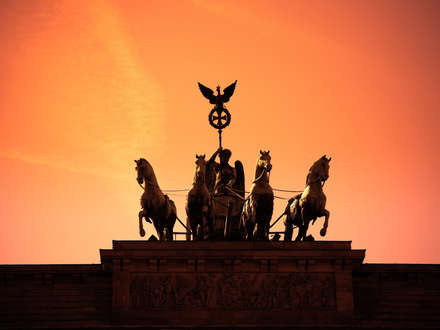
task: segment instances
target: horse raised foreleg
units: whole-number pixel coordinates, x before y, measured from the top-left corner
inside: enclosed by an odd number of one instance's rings
[[[143,237],[145,236],[145,231],[143,227],[143,224],[142,219],[147,216],[145,211],[143,210],[141,210],[138,215],[139,221],[139,228],[140,236]]]
[[[330,212],[327,210],[325,208],[321,216],[325,216],[325,220],[323,226],[323,227],[320,231],[320,235],[323,236],[327,235],[326,234],[327,229],[328,225],[329,215],[330,217]]]

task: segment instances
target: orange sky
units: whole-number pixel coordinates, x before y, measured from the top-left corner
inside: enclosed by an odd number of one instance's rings
[[[191,186],[195,153],[211,154],[218,147],[217,132],[208,125],[207,116],[211,107],[197,89],[197,80],[212,88],[219,84],[223,87],[238,79],[236,91],[228,105],[233,122],[224,132],[224,146],[233,150],[232,158],[244,162],[249,189],[259,149],[271,149],[273,168],[270,181],[273,187],[284,189],[302,189],[309,166],[324,153],[332,157],[330,177],[325,186],[331,218],[326,240],[353,240],[353,248],[367,248],[366,262],[439,263],[439,160],[438,145],[440,65],[440,4],[436,1],[59,1],[22,1],[2,0],[0,4],[0,181],[0,263],[99,263],[98,248],[110,248],[112,239],[139,239],[137,217],[141,192],[135,180],[134,159],[144,157],[152,163],[162,189],[179,189]],[[173,195],[180,218],[185,218],[184,195]],[[286,202],[276,199],[274,217],[280,214]],[[322,220],[310,232],[318,238]],[[151,225],[146,225],[147,237],[153,232]]]

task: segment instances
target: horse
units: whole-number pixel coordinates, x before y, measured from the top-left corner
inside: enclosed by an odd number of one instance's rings
[[[327,231],[328,223],[330,212],[325,209],[326,201],[326,197],[323,191],[323,186],[325,182],[329,177],[329,162],[332,160],[325,155],[313,163],[306,178],[306,187],[302,193],[289,200],[286,210],[285,230],[284,241],[291,241],[293,232],[293,225],[298,226],[299,230],[295,241],[314,240],[313,235],[306,236],[310,221],[314,224],[318,217],[326,217],[320,233],[321,236],[325,236]]]
[[[143,227],[142,219],[145,218],[146,221],[151,223],[150,219],[152,220],[160,241],[173,241],[173,228],[177,217],[177,213],[175,203],[166,195],[164,195],[159,186],[153,169],[149,162],[143,158],[138,159],[140,160],[135,160],[137,175],[137,181],[144,190],[140,200],[142,210],[139,213],[139,226],[140,236],[145,237],[145,231]],[[145,181],[145,187],[141,186]]]
[[[193,235],[193,240],[202,240],[210,237],[212,226],[212,198],[207,186],[205,177],[206,175],[206,164],[205,155],[196,155],[196,165],[194,177],[191,189],[189,191],[187,197],[186,208],[185,206],[187,217],[187,226],[190,227]],[[190,240],[189,234],[186,239]]]
[[[256,165],[255,178],[252,185],[249,196],[246,199],[243,206],[240,224],[242,236],[243,239],[252,240],[268,240],[269,234],[269,226],[273,211],[274,198],[273,191],[269,183],[269,174],[272,169],[270,151],[265,152],[260,150],[260,154]]]

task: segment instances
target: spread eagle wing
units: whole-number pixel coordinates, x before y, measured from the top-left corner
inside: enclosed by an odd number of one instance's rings
[[[198,82],[198,85],[200,90],[204,97],[205,97],[209,100],[211,104],[215,104],[217,103],[216,96],[214,96],[214,91]]]
[[[222,100],[224,103],[228,102],[231,96],[233,95],[237,81],[236,79],[236,81],[227,87],[223,90]]]
[[[245,196],[245,181],[243,165],[238,159],[237,161],[235,161],[236,178],[233,187],[237,192],[237,193],[243,197]]]

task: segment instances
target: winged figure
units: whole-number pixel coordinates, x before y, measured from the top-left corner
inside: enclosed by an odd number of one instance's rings
[[[214,91],[207,87],[203,85],[199,82],[198,85],[201,92],[210,102],[211,104],[215,104],[218,108],[223,108],[223,103],[224,103],[228,102],[231,96],[233,95],[237,81],[236,79],[236,81],[227,87],[223,90],[223,94],[220,93],[220,86],[217,86],[216,90],[218,95],[214,95]]]

